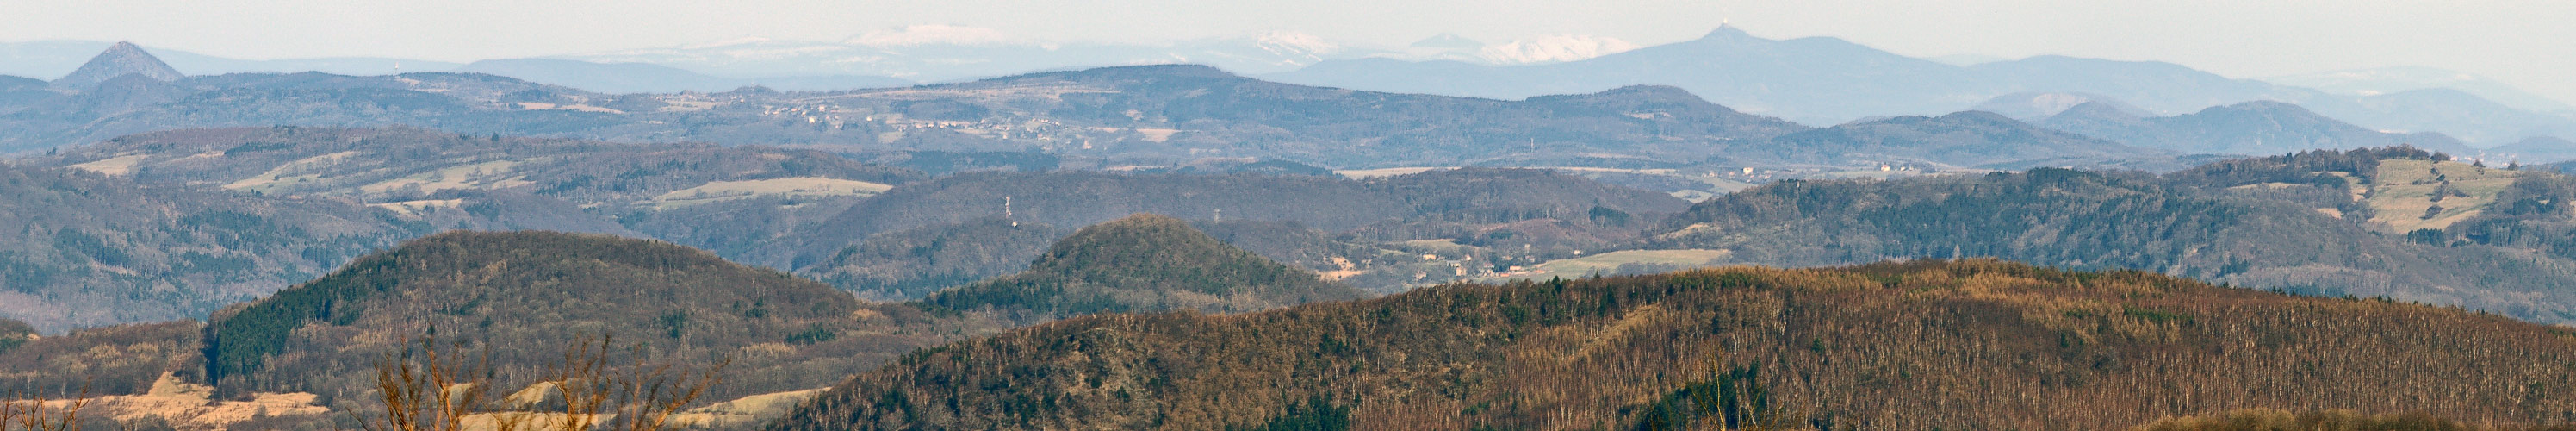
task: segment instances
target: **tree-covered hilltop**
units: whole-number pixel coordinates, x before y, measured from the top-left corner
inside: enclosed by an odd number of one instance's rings
[[[12,319],[0,318],[0,353],[4,353],[8,350],[38,337],[36,328],[25,322]]]
[[[2135,114],[2101,102],[2088,102],[2035,122],[2043,126],[2141,147],[2164,149],[2180,153],[2262,155],[2321,150],[2336,150],[2410,145],[2423,148],[2470,149],[2462,141],[2440,133],[2392,133],[2339,121],[2294,104],[2266,100],[2207,107],[2192,113],[2163,117]]]
[[[1119,314],[1080,317],[925,351],[841,384],[770,430],[948,428],[1278,429],[1281,424],[1341,424],[1353,429],[1706,429],[1753,424],[1831,429],[2117,429],[2159,418],[2253,407],[2299,410],[2423,411],[2468,421],[2548,422],[2576,407],[2576,379],[2564,366],[2576,357],[2576,341],[2565,330],[2461,310],[2379,300],[2289,296],[2139,272],[2075,272],[1974,259],[1802,270],[1729,268],[1650,276],[1438,287],[1367,301],[1321,303],[1245,315]]]
[[[2389,189],[2438,185],[2364,184],[2367,178],[2307,170],[2330,164],[2323,154],[2264,162],[2215,165],[2166,177],[2042,168],[2027,172],[1886,181],[1786,181],[1712,199],[1669,221],[1653,247],[1731,250],[1736,262],[1790,266],[1847,264],[1910,258],[1993,257],[2036,264],[2096,269],[2128,269],[2165,273],[2251,287],[2327,295],[2388,296],[2404,300],[2460,305],[2543,322],[2576,321],[2576,299],[2565,288],[2576,285],[2576,261],[2538,257],[2510,248],[2412,242],[2404,232],[2382,231],[2370,208],[2405,197]],[[2379,166],[2380,160],[2355,160],[2353,167]]]
[[[1855,122],[1779,136],[1764,145],[1742,147],[1723,155],[1729,160],[1756,166],[1755,161],[1826,166],[1877,163],[1936,167],[1946,171],[1959,168],[2022,169],[2037,166],[2076,166],[2088,168],[2123,168],[2165,171],[2186,166],[2174,163],[2173,153],[2151,148],[2130,146],[2102,139],[2047,129],[1992,113],[1967,111],[1933,117],[1909,116]]]
[[[801,271],[806,275],[875,300],[909,300],[925,297],[938,290],[1016,273],[1055,242],[1074,231],[1036,222],[1016,222],[1000,217],[989,217],[948,225],[926,226],[872,235],[835,253],[832,257]]]
[[[1215,313],[1233,313],[1264,310],[1311,302],[1356,299],[1366,296],[1355,289],[1325,281],[1312,272],[1284,265],[1221,242],[1178,219],[1160,215],[1140,214],[1084,228],[1052,245],[1022,273],[935,293],[922,302],[950,310],[1001,310],[1038,320],[1098,313],[1192,310]]]
[[[144,394],[165,374],[187,381],[202,381],[202,363],[198,347],[202,325],[194,320],[133,324],[86,328],[54,336],[34,337],[32,332],[12,334],[5,321],[0,321],[0,395],[10,397],[39,396],[52,399],[63,399],[85,395],[96,396]]]
[[[546,366],[563,360],[555,348],[607,336],[644,346],[639,361],[684,361],[703,364],[725,357],[734,360],[720,377],[726,382],[704,398],[714,402],[746,395],[812,388],[952,335],[983,330],[940,326],[912,306],[861,303],[844,292],[780,272],[730,263],[709,253],[672,244],[599,235],[540,232],[449,232],[406,242],[401,247],[364,257],[329,275],[216,314],[205,330],[205,374],[222,393],[313,391],[347,403],[364,403],[363,392],[374,387],[372,367],[384,354],[402,349],[413,338],[432,334],[442,343],[463,343],[462,352],[490,348],[496,385],[512,390],[532,382]]]
[[[891,301],[919,300],[939,290],[1018,273],[1049,250],[1049,246],[1075,231],[1036,222],[1013,222],[997,216],[948,225],[927,226],[873,235],[838,252],[830,259],[804,268],[798,273],[858,293],[862,298]],[[1361,239],[1351,234],[1332,234],[1291,221],[1229,219],[1192,221],[1190,225],[1227,244],[1290,266],[1328,274],[1328,278],[1359,289],[1383,293],[1404,290],[1412,280],[1399,273],[1412,274],[1422,264],[1419,255],[1400,246]]]

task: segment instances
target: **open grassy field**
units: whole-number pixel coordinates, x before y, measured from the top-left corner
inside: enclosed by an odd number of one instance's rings
[[[792,177],[758,180],[736,181],[717,181],[694,187],[672,191],[639,203],[661,209],[761,196],[870,196],[892,189],[891,185],[870,182],[820,177]]]
[[[1336,173],[1352,179],[1362,179],[1378,177],[1405,175],[1437,170],[1452,169],[1455,167],[1397,167],[1391,168],[1348,170],[1337,170]]]
[[[2417,160],[2386,160],[2380,164],[2367,200],[2376,213],[2372,221],[2386,228],[2388,232],[2405,232],[2426,228],[2441,229],[2478,214],[2493,204],[2496,195],[2525,172],[2478,167],[2466,163]]]
[[[71,168],[86,170],[108,175],[123,175],[129,173],[134,166],[149,156],[137,154],[116,157],[78,164],[70,165]]]
[[[533,184],[515,177],[509,178],[498,178],[522,162],[514,160],[496,160],[480,163],[452,166],[435,171],[420,173],[372,184],[361,186],[360,190],[367,193],[386,193],[415,188],[423,193],[454,189],[501,188]]]
[[[1539,280],[1561,277],[1569,279],[1597,274],[1609,275],[1619,273],[1621,266],[1632,264],[1659,272],[1717,265],[1727,260],[1731,252],[1723,250],[1683,249],[1664,250],[1635,250],[1611,252],[1577,258],[1550,261],[1518,271],[1499,273],[1482,281]]]
[[[265,193],[274,190],[280,183],[291,183],[321,179],[319,175],[311,173],[361,153],[354,151],[345,151],[300,159],[282,164],[256,176],[237,180],[221,187],[228,189],[261,192]]]

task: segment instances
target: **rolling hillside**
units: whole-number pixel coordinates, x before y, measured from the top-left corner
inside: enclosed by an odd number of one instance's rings
[[[997,216],[948,225],[926,226],[873,235],[841,249],[830,258],[801,271],[814,278],[854,292],[864,298],[883,300],[905,300],[922,298],[938,290],[1021,272],[1053,243],[1073,233],[1069,230],[1035,222],[1017,223]]]
[[[2080,105],[2038,122],[2049,128],[2143,147],[2192,154],[2272,155],[2304,151],[2386,147],[2402,145],[2468,154],[2470,147],[2456,139],[2437,133],[2393,133],[2373,130],[2319,115],[2299,106],[2281,102],[2259,101],[2210,107],[2190,114],[2160,117],[2135,115],[2105,103]]]
[[[1668,223],[1647,248],[1727,250],[1733,262],[1790,266],[1836,265],[1910,258],[1992,257],[2053,266],[2151,271],[2250,287],[2326,295],[2386,296],[2411,301],[2463,306],[2541,322],[2576,322],[2576,297],[2566,297],[2566,286],[2576,285],[2576,261],[2536,256],[2520,248],[2410,241],[2405,230],[2417,218],[2389,204],[2426,201],[2422,192],[2440,185],[2386,184],[2393,166],[2429,163],[2430,154],[2394,150],[2386,152],[2325,152],[2215,164],[2161,178],[2052,169],[1978,176],[1881,181],[1798,181],[1773,184],[1703,202]],[[2374,223],[2401,216],[2409,224]],[[2462,213],[2477,211],[2454,198]],[[2376,180],[2349,172],[2372,172]]]
[[[344,200],[271,198],[223,191],[201,186],[138,183],[127,178],[74,169],[0,166],[0,222],[12,228],[0,238],[0,318],[24,320],[51,334],[78,327],[195,318],[224,305],[257,297],[325,272],[355,256],[435,229],[427,224]]]
[[[68,94],[43,93],[11,114],[0,115],[0,151],[30,152],[94,142],[128,134],[187,128],[292,126],[423,127],[479,136],[492,134],[625,141],[808,145],[888,159],[910,159],[909,152],[974,153],[1045,153],[1075,168],[1176,167],[1210,159],[1269,159],[1337,169],[1445,166],[1564,166],[1629,169],[1681,169],[1718,156],[1765,149],[1769,138],[1810,129],[1784,120],[1739,112],[1671,86],[1617,85],[1507,100],[1359,91],[1268,82],[1201,66],[1161,65],[1034,73],[950,84],[824,92],[781,92],[755,87],[717,93],[605,94],[472,73],[416,73],[388,76],[344,76],[316,73],[202,75],[169,81],[141,79]],[[1847,167],[1874,163],[1829,158],[1802,162]],[[1941,159],[1935,162],[1971,167],[1977,160]]]
[[[1359,299],[1366,296],[1357,290],[1320,279],[1312,272],[1283,265],[1221,242],[1178,219],[1153,214],[1139,214],[1084,228],[1050,246],[1025,272],[938,292],[922,302],[952,310],[992,309],[1034,321],[1100,313],[1193,310],[1210,313],[1235,313],[1265,310],[1312,302]]]
[[[724,357],[732,360],[719,376],[725,383],[700,400],[712,402],[759,394],[809,389],[956,335],[986,332],[959,318],[938,321],[909,306],[863,303],[834,288],[781,273],[727,262],[709,253],[670,244],[605,236],[540,232],[451,232],[406,242],[401,247],[361,258],[341,270],[268,297],[217,313],[206,326],[204,376],[221,393],[312,392],[337,401],[334,408],[366,408],[374,361],[425,334],[472,348],[490,347],[496,385],[514,392],[563,359],[555,348],[606,335],[643,346],[635,361],[676,361],[702,365]]]
[[[2184,167],[2166,152],[2049,130],[1993,113],[1970,111],[1934,117],[1910,116],[1853,123],[1781,136],[1763,146],[1728,155],[1730,159],[1752,159],[1763,153],[1790,163],[1823,165],[1877,162],[1881,164],[1947,171],[1962,169],[2026,169],[2032,167],[2122,167],[2166,172]]]
[[[2294,410],[2422,411],[2469,421],[2551,422],[2576,404],[2564,363],[2576,358],[2576,342],[2559,329],[2451,309],[2384,301],[2286,296],[2136,272],[2073,272],[1987,261],[1956,261],[1809,270],[1730,268],[1663,275],[1501,285],[1452,285],[1367,301],[1327,303],[1245,315],[1148,314],[1080,317],[932,350],[841,383],[770,430],[965,428],[1297,429],[1520,429],[1720,429],[1756,425],[1826,429],[2119,429],[2163,417],[2261,407]]]
[[[961,83],[885,89],[784,93],[756,87],[718,93],[606,94],[471,73],[419,73],[366,77],[322,74],[237,74],[129,82],[71,94],[45,93],[0,118],[0,151],[25,152],[87,143],[129,134],[176,129],[279,126],[424,127],[472,135],[498,134],[626,141],[822,145],[854,151],[1044,152],[1103,163],[1173,164],[1211,157],[1256,157],[1335,167],[1498,165],[1584,161],[1599,154],[1619,154],[1607,163],[1643,164],[1708,157],[1714,144],[1765,138],[1806,127],[1773,118],[1742,114],[1671,88],[1644,87],[1517,101],[1367,92],[1271,83],[1237,76],[1203,66],[1137,66],[1019,75]]]
[[[799,220],[823,217],[858,200],[925,176],[910,170],[865,164],[818,151],[688,144],[631,144],[561,139],[466,135],[412,128],[316,128],[282,127],[180,130],[129,136],[26,160],[31,164],[69,167],[123,176],[143,183],[195,185],[257,195],[351,199],[441,228],[496,230],[534,229],[602,233],[662,239],[736,255],[777,242],[800,225]]]
[[[1274,83],[1237,76],[1204,66],[1135,66],[1021,75],[954,84],[810,95],[795,102],[828,110],[822,113],[853,127],[852,119],[880,122],[867,126],[900,132],[901,139],[930,139],[926,133],[965,133],[954,139],[1015,140],[1067,155],[1148,160],[1214,156],[1274,158],[1336,168],[1510,164],[1515,160],[1558,158],[1589,153],[1611,153],[1638,160],[1707,157],[1712,144],[1761,139],[1806,128],[1788,121],[1740,113],[1668,87],[1631,87],[1514,101],[1355,91]]]
[[[1002,215],[1007,201],[1014,220],[1054,226],[1085,226],[1139,213],[1169,214],[1194,219],[1236,220],[1292,221],[1323,232],[1350,233],[1370,242],[1447,238],[1470,242],[1515,223],[1537,221],[1544,224],[1523,229],[1531,234],[1500,234],[1494,245],[1549,247],[1559,242],[1585,247],[1631,237],[1649,221],[1685,208],[1688,202],[1662,194],[1607,185],[1579,176],[1540,170],[1496,169],[1456,169],[1363,180],[1309,176],[1133,174],[1090,172],[1007,173],[983,172],[960,174],[899,187],[854,206],[802,235],[807,244],[787,267],[807,268],[872,235],[926,226],[948,225]]]

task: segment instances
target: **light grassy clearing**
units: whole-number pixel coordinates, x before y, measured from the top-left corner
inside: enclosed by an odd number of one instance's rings
[[[408,215],[416,215],[422,211],[434,208],[455,208],[462,205],[463,199],[445,199],[443,200],[417,200],[369,204],[369,206],[386,209],[398,213]]]
[[[1620,173],[1669,177],[1706,184],[1703,188],[1668,192],[1673,196],[1696,202],[1707,198],[1751,188],[1759,184],[1730,179],[1723,176],[1704,172],[1694,174],[1675,169],[1634,169],[1587,167],[1544,167],[1548,169],[1579,173]]]
[[[828,388],[803,390],[753,395],[679,412],[669,417],[672,425],[683,427],[696,427],[733,428],[757,425],[783,416],[800,404],[824,393]],[[561,424],[569,415],[560,412],[522,411],[501,411],[470,414],[464,418],[463,430],[499,430],[503,420],[518,421],[525,430],[529,424]],[[524,389],[505,398],[506,402],[527,405],[558,398],[551,382],[543,382]],[[587,415],[593,423],[601,423],[615,419],[615,414]]]
[[[146,159],[149,155],[136,154],[115,157],[89,162],[71,165],[67,166],[72,168],[91,171],[108,175],[122,175],[129,174],[134,166]]]
[[[1028,100],[1061,100],[1061,95],[1076,93],[1117,93],[1118,90],[1065,83],[1029,83],[1024,84],[967,88],[951,87],[887,89],[849,96],[874,99],[920,100],[950,98],[997,100],[1023,99]]]
[[[2250,184],[2228,187],[2231,189],[2256,190],[2279,189],[2285,189],[2307,187],[2311,185],[2276,182],[2265,182],[2267,183]]]
[[[502,188],[534,184],[523,179],[499,177],[523,162],[515,160],[499,160],[473,164],[453,166],[358,187],[364,193],[384,193],[416,188],[418,192],[426,193],[454,189]]]
[[[330,412],[328,408],[313,404],[318,396],[308,393],[252,393],[247,400],[217,400],[210,398],[213,387],[186,383],[165,372],[146,394],[126,396],[106,396],[91,398],[83,408],[83,417],[101,417],[123,421],[141,420],[150,417],[159,417],[182,429],[224,429],[230,425],[263,416],[324,414]],[[59,400],[48,403],[68,405],[72,400]]]
[[[1681,269],[1719,265],[1731,257],[1731,252],[1723,250],[1687,249],[1669,249],[1665,250],[1636,250],[1612,252],[1578,258],[1554,260],[1516,271],[1499,273],[1489,277],[1483,281],[1534,280],[1543,280],[1551,278],[1574,278],[1598,274],[1615,274],[1622,265],[1636,264]]]
[[[2496,195],[2525,173],[2511,170],[2477,167],[2466,163],[2417,160],[2388,160],[2380,163],[2376,177],[2366,199],[2375,212],[2372,222],[2389,232],[2399,233],[2428,228],[2441,229],[2481,213],[2493,204]]]
[[[1389,168],[1354,170],[1338,170],[1334,172],[1353,179],[1363,179],[1379,177],[1406,175],[1436,170],[1456,169],[1454,167],[1398,167]]]
[[[708,415],[729,424],[757,423],[782,416],[804,402],[822,394],[830,388],[817,388],[807,390],[793,391],[753,395],[685,411],[684,414],[699,415]]]
[[[1172,136],[1180,131],[1176,129],[1150,128],[1136,128],[1135,131],[1143,136],[1146,141],[1155,142],[1166,142]]]
[[[1942,174],[1951,174],[1967,172],[1980,172],[1984,170],[1969,170],[1963,169],[1957,170],[1931,171],[1908,169],[1899,169],[1883,167],[1824,172],[1814,175],[1814,178],[1829,179],[1852,179],[1865,178],[1885,180],[1890,179]]]
[[[624,112],[614,109],[583,104],[558,104],[534,102],[518,102],[519,107],[524,110],[569,110],[573,111],[624,114]]]
[[[763,196],[806,196],[811,197],[834,196],[872,196],[893,188],[887,184],[823,177],[792,177],[771,179],[739,181],[717,181],[694,187],[668,192],[637,204],[663,209]]]
[[[300,159],[280,165],[258,175],[238,180],[222,187],[227,189],[262,192],[272,191],[279,184],[283,184],[320,179],[319,175],[307,173],[323,167],[327,167],[361,153],[354,151],[346,151]]]

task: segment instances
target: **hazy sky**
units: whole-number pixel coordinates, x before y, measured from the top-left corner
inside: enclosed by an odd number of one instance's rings
[[[990,28],[1017,39],[1053,42],[1145,42],[1248,35],[1270,30],[1299,31],[1346,43],[1398,46],[1443,32],[1493,42],[1552,34],[1602,35],[1650,45],[1698,37],[1725,20],[1761,37],[1834,36],[1906,55],[1984,54],[2013,58],[2041,54],[2175,62],[2237,78],[2396,65],[2432,66],[2480,74],[2569,102],[2576,97],[2576,0],[2389,1],[2385,0],[1924,1],[1916,0],[1734,1],[1620,0],[1561,1],[1351,0],[1248,1],[1167,0],[687,1],[675,0],[290,0],[242,1],[0,0],[0,42],[60,39],[121,40],[235,58],[370,56],[461,61],[695,44],[747,37],[830,41],[912,25],[935,24]]]

